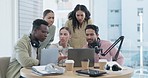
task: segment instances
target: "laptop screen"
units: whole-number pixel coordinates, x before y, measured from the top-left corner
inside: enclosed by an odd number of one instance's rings
[[[74,60],[75,63],[74,64],[75,67],[81,67],[81,61],[85,59],[89,59],[90,61],[89,66],[92,67],[94,66],[94,57],[95,49],[85,48],[86,49],[82,48],[80,49],[68,49],[68,59]]]

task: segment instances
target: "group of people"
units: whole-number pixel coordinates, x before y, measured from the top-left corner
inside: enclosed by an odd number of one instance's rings
[[[51,44],[51,43],[54,39],[56,26],[54,24],[53,26],[54,20],[54,13],[53,11],[48,9],[43,12],[43,19],[38,19],[34,20],[32,24],[33,24],[32,30],[30,34],[25,35],[19,40],[18,41],[14,48],[14,51],[11,58],[7,73],[6,77],[9,78],[22,78],[20,75],[20,69],[23,67],[29,68],[29,67],[40,64],[40,55],[41,49],[46,48],[58,48],[59,50],[64,49],[64,54],[63,52],[59,52],[59,57],[58,59],[60,63],[62,59],[63,60],[67,59],[67,50],[70,48],[95,48],[91,46],[97,45],[98,47],[103,49],[103,53],[112,43],[110,42],[105,40],[101,40],[99,37],[99,30],[98,26],[94,25],[90,17],[91,14],[90,13],[86,7],[86,6],[78,4],[74,9],[73,11],[68,14],[68,19],[65,24],[65,26],[60,29],[59,32],[59,42],[54,44]],[[115,55],[117,51],[116,47],[115,49],[114,47],[107,55],[103,56],[98,53],[95,53],[95,62],[96,62],[100,59],[106,59],[110,62]],[[124,58],[122,54],[120,52],[119,55],[117,59],[117,62],[121,65],[123,65],[124,61]]]

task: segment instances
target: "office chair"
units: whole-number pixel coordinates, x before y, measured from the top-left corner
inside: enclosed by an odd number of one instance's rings
[[[10,59],[10,57],[0,57],[0,78],[6,78],[7,69],[9,65]]]

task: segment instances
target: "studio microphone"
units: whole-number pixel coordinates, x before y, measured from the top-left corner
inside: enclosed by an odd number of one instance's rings
[[[102,57],[103,56],[107,55],[105,53],[101,53]]]
[[[102,54],[103,49],[102,49],[97,46],[95,46],[94,49],[95,49],[95,53],[98,54],[101,52]]]

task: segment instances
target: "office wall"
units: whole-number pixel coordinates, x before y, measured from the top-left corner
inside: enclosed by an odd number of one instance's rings
[[[16,33],[14,23],[15,25],[14,18],[12,18],[16,16],[14,14],[14,10],[13,6],[14,8],[14,2],[16,1],[8,0],[0,0],[0,11],[1,9],[0,15],[0,19],[1,17],[0,22],[1,27],[0,30],[0,37],[1,35],[0,42],[0,57],[3,56],[10,56],[12,52],[12,48],[14,43],[15,43],[15,36],[14,34]]]
[[[94,23],[95,24],[99,26],[99,34],[101,35],[99,35],[101,39],[107,39],[108,37],[108,27],[107,29],[108,25],[107,27],[108,21],[107,22],[108,18],[107,20],[108,16],[107,9],[108,5],[107,4],[108,0],[100,0],[102,1],[98,0],[94,0],[93,5],[94,11],[93,9]]]
[[[145,42],[148,42],[148,35],[147,37],[148,31],[147,32],[148,27],[148,23],[146,21],[148,20],[147,16],[148,18],[148,8],[147,6],[148,0],[134,0],[136,1],[130,0],[122,0],[122,30],[123,36],[124,34],[127,40],[127,44],[132,44],[131,50],[132,49],[133,50],[139,50],[139,47],[136,46],[142,46],[141,45],[141,44],[139,45],[138,43],[139,41],[137,40],[140,40],[140,31],[137,31],[138,27],[137,29],[138,26],[136,25],[140,23],[140,17],[138,15],[138,8],[143,8],[143,32],[142,30],[143,36],[142,34],[143,38],[143,42],[147,44],[143,46],[147,46],[148,44]],[[146,48],[145,48],[146,50],[148,49]],[[132,2],[132,7],[131,5]]]

